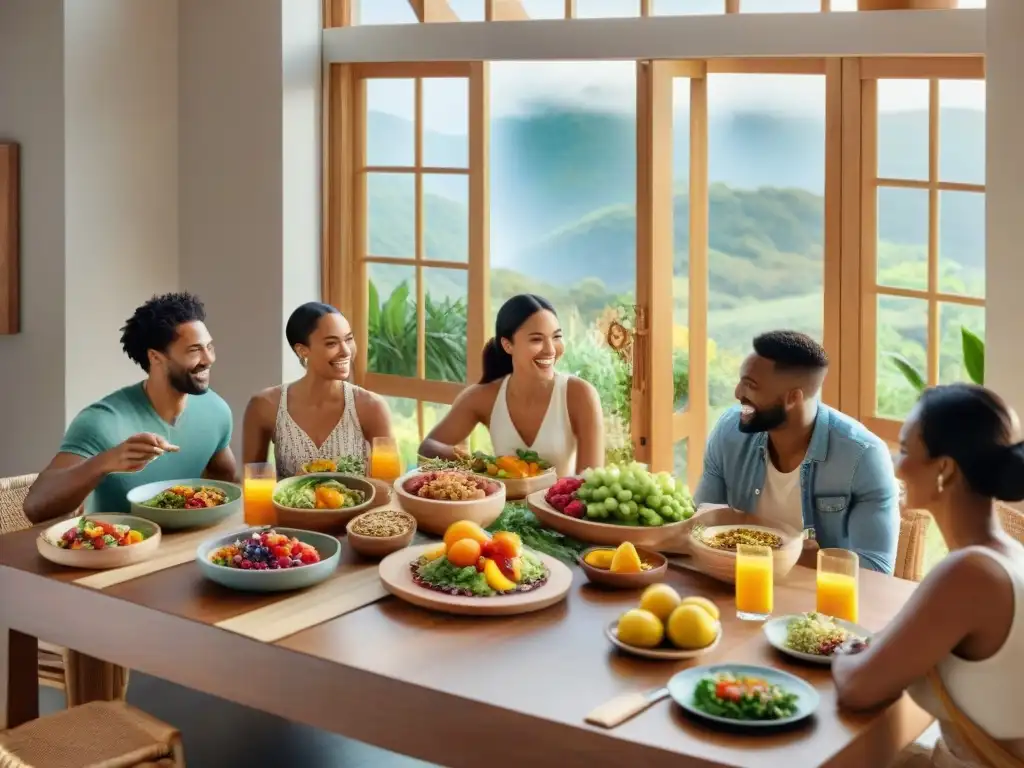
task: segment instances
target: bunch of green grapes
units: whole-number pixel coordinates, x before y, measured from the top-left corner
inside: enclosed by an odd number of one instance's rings
[[[688,519],[694,514],[694,503],[687,487],[667,472],[652,474],[641,464],[634,462],[623,465],[609,465],[603,468],[588,469],[583,476],[583,484],[575,494],[586,506],[586,517],[594,521],[625,525],[655,527]]]

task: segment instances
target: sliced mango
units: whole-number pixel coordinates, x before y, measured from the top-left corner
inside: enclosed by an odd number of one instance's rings
[[[501,571],[495,561],[491,559],[487,559],[484,568],[484,575],[489,586],[496,591],[503,592],[514,590],[517,584],[505,576]]]
[[[631,542],[623,542],[616,550],[610,565],[610,570],[615,573],[640,573],[643,569],[642,562],[634,546]]]
[[[426,551],[422,557],[429,562],[437,559],[445,555],[447,550],[447,547],[443,542],[436,547]]]
[[[615,550],[609,549],[598,549],[590,552],[584,558],[585,562],[592,567],[607,570],[610,568],[615,554]]]

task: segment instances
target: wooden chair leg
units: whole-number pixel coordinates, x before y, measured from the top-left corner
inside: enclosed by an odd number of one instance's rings
[[[123,700],[126,696],[129,671],[123,667],[68,649],[65,655],[66,699],[68,708],[94,701],[108,701]]]
[[[37,675],[37,642],[36,638],[0,625],[0,731],[18,726],[39,717],[38,701],[39,695],[39,685]]]

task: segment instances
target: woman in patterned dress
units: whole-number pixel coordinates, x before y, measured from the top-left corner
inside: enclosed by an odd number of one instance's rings
[[[389,410],[383,398],[348,382],[356,349],[353,333],[347,320],[334,306],[311,301],[297,308],[286,323],[286,338],[305,370],[305,375],[297,381],[263,390],[252,397],[245,412],[243,428],[243,458],[245,463],[267,462],[270,443],[274,444],[274,456],[278,477],[282,479],[301,473],[303,465],[318,459],[336,460],[345,456],[354,456],[366,463],[373,437],[393,437]]]

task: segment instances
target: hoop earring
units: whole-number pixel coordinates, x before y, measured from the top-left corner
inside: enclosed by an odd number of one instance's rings
[[[943,477],[941,474],[937,476],[937,493],[941,495],[944,490],[944,482]]]

